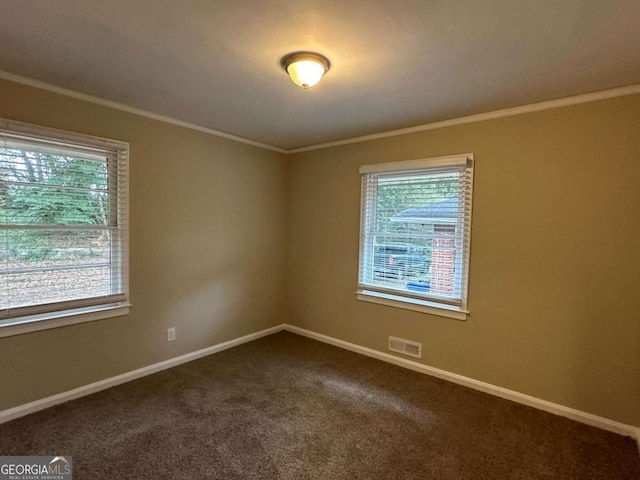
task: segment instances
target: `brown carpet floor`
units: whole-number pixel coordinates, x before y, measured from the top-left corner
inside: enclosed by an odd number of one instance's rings
[[[288,333],[279,333],[217,354],[1,425],[0,455],[73,455],[74,479],[483,479],[640,479],[640,456],[633,440],[327,345]]]

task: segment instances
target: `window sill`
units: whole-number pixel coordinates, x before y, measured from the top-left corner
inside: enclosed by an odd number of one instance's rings
[[[458,320],[466,320],[469,312],[460,310],[456,308],[423,300],[405,297],[401,296],[365,290],[358,290],[356,293],[358,300],[404,309],[445,317],[452,318]]]
[[[131,306],[130,302],[91,307],[79,308],[44,314],[33,315],[11,319],[0,323],[0,337],[5,337],[82,323],[120,316],[127,315]]]

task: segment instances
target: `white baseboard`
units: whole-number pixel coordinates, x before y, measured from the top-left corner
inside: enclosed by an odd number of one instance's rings
[[[589,425],[636,439],[640,448],[640,428],[628,425],[571,408],[470,378],[355,344],[288,324],[282,324],[270,328],[145,367],[93,383],[9,409],[0,412],[0,424],[47,408],[149,375],[222,351],[280,331],[284,330],[406,368],[415,371],[442,379],[558,415]]]
[[[308,330],[285,323],[284,330],[326,343],[418,372],[439,378],[502,398],[552,413],[592,426],[636,439],[640,449],[640,428],[625,424],[544,400],[528,395],[446,371],[411,360],[402,358]]]
[[[251,341],[283,330],[284,325],[278,325],[273,327],[193,352],[119,375],[83,386],[6,410],[0,412],[0,424],[38,411],[112,387],[186,363]]]

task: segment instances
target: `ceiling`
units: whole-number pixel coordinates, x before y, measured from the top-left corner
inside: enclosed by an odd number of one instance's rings
[[[3,0],[0,21],[0,69],[6,71],[285,149],[290,149],[599,90],[640,83],[640,2],[636,0],[349,0],[288,1],[274,0],[67,0],[45,1]],[[306,91],[292,84],[279,64],[282,56],[296,50],[315,50],[329,57],[333,67],[316,87]]]

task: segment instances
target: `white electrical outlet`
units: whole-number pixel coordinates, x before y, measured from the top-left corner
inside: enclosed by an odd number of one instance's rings
[[[167,329],[167,341],[171,342],[176,340],[176,328],[174,327],[172,327]]]

